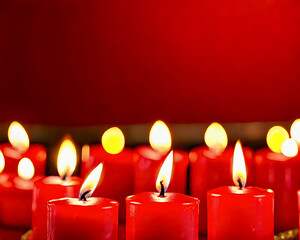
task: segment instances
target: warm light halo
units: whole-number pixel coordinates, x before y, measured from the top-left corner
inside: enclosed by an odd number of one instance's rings
[[[268,147],[274,152],[279,153],[281,153],[281,146],[284,141],[289,138],[289,135],[287,131],[281,126],[274,126],[268,131],[266,139]]]
[[[238,186],[240,185],[238,180],[239,178],[243,188],[246,185],[247,175],[245,160],[243,152],[242,147],[240,140],[239,139],[236,143],[234,150],[233,157],[233,166],[232,173],[233,181],[236,186]]]
[[[89,197],[92,195],[96,188],[99,182],[101,175],[103,167],[103,163],[100,163],[97,167],[93,169],[93,170],[88,176],[82,185],[79,194],[79,199],[81,199],[81,197],[84,193],[88,192],[85,196],[85,197]]]
[[[292,138],[296,141],[299,146],[300,144],[300,119],[296,119],[291,126],[290,132],[291,136],[291,138]]]
[[[149,140],[151,147],[157,151],[164,153],[167,153],[171,148],[172,142],[171,135],[170,131],[168,127],[163,121],[159,120],[155,122],[151,128],[149,135]]]
[[[15,121],[11,123],[8,129],[8,137],[9,141],[15,149],[16,148],[20,153],[26,152],[29,147],[30,141],[29,143],[29,138],[27,133],[23,126],[19,123],[19,122]]]
[[[72,141],[69,139],[65,139],[62,143],[59,150],[57,161],[57,169],[59,174],[62,178],[66,178],[71,176],[73,173],[76,167],[77,157],[76,148]]]
[[[89,161],[90,155],[90,146],[88,145],[84,145],[83,144],[81,153],[82,161],[85,162]]]
[[[4,170],[5,166],[5,159],[3,154],[1,150],[0,151],[0,173]]]
[[[204,136],[204,140],[207,146],[212,149],[216,152],[218,153],[222,153],[225,149],[228,143],[228,138],[225,130],[222,125],[216,122],[213,122],[206,130]]]
[[[19,163],[18,166],[18,173],[19,177],[20,177],[26,180],[30,180],[34,176],[35,170],[34,166],[32,162],[29,158],[22,158]]]
[[[111,128],[110,128],[104,132],[101,139],[102,145],[105,151],[111,154],[116,154],[120,153],[123,149],[125,145],[125,139],[124,135],[121,130],[117,127],[113,127]]]
[[[170,183],[172,173],[173,163],[173,149],[168,155],[165,160],[161,168],[156,181],[156,188],[159,193],[161,190],[161,180],[164,187],[164,191],[167,191],[168,188]]]
[[[293,157],[297,155],[298,153],[298,147],[297,143],[294,139],[290,138],[288,139],[287,139],[283,142],[281,146],[281,150],[282,154],[288,157]]]

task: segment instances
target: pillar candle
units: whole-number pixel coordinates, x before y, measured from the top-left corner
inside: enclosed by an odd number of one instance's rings
[[[220,187],[207,191],[208,240],[232,239],[255,240],[272,240],[274,236],[274,223],[273,219],[274,215],[274,194],[272,190],[263,189],[255,187],[245,187],[247,177],[247,173],[242,148],[239,140],[236,144],[234,152],[232,170],[232,179],[236,186],[229,187],[227,186]]]
[[[194,240],[198,239],[198,222],[199,200],[195,198],[178,193],[166,193],[171,176],[173,160],[172,151],[166,159],[157,178],[156,184],[158,192],[145,192],[135,195],[127,197],[126,202],[127,209],[126,224],[126,240],[132,240],[156,239],[173,240]]]
[[[232,184],[232,161],[234,149],[232,146],[227,147],[227,136],[223,127],[217,123],[212,123],[205,133],[205,141],[208,146],[202,146],[192,149],[189,156],[190,158],[190,173],[189,177],[190,179],[189,183],[191,196],[197,197],[200,201],[199,208],[199,230],[201,234],[206,234],[207,230],[207,191],[217,187],[224,186]],[[254,164],[253,153],[251,149],[243,147],[243,151],[248,172],[248,183],[253,185],[254,179]]]
[[[90,197],[95,189],[101,175],[103,163],[101,163],[92,171],[83,184],[80,191],[79,198],[64,198],[52,200],[48,202],[48,240],[84,239],[95,240],[118,240],[118,202],[111,199]]]

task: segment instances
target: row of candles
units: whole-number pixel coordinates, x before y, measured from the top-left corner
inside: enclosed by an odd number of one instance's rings
[[[19,123],[14,122],[9,126],[8,137],[10,142],[0,145],[0,211],[0,220],[3,225],[11,227],[30,227],[32,222],[33,239],[47,239],[47,221],[48,223],[48,239],[74,239],[82,237],[88,239],[117,239],[117,221],[126,222],[126,239],[197,239],[198,227],[201,234],[207,234],[209,239],[225,239],[229,238],[252,239],[273,238],[274,230],[274,189],[275,193],[275,231],[281,231],[296,227],[298,223],[297,198],[297,191],[300,186],[300,162],[298,151],[300,120],[296,120],[291,127],[291,138],[286,130],[279,126],[271,128],[267,136],[268,149],[259,150],[253,155],[253,151],[241,146],[239,140],[235,147],[227,147],[227,135],[223,127],[217,123],[211,124],[204,135],[207,146],[196,147],[189,153],[171,149],[171,135],[167,126],[161,120],[155,123],[150,132],[150,146],[140,146],[133,150],[124,147],[125,139],[120,129],[115,127],[105,132],[102,137],[102,145],[83,146],[82,155],[81,178],[71,177],[76,166],[76,148],[70,139],[65,139],[62,143],[58,154],[57,167],[60,177],[56,176],[44,177],[46,157],[46,149],[38,144],[29,144],[28,134]],[[188,165],[190,170],[189,179],[190,196],[185,195],[188,177],[187,173]],[[247,178],[248,184],[262,187],[245,187]],[[93,192],[97,198],[89,198]],[[233,181],[237,187],[230,187]]]

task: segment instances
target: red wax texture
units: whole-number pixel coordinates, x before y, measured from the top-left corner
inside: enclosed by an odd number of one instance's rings
[[[47,232],[47,203],[49,200],[56,199],[64,197],[78,197],[79,191],[82,184],[82,180],[76,177],[72,177],[67,181],[63,181],[60,177],[56,176],[51,176],[39,180],[35,182],[33,191],[32,210],[32,224],[33,236],[34,240],[46,240]]]
[[[81,201],[76,198],[66,198],[51,200],[48,204],[48,240],[74,240],[78,239],[97,240],[118,240],[118,209],[119,205],[117,201],[103,198],[92,198],[88,198],[87,201]]]
[[[237,187],[230,187],[221,187],[208,191],[207,196],[208,220],[208,240],[274,240],[274,193],[273,191],[255,187],[246,187],[241,190]]]
[[[255,156],[256,170],[256,184],[260,187],[272,189],[275,193],[275,212],[274,210],[275,218],[275,232],[280,232],[299,227],[298,226],[297,191],[300,187],[300,157],[299,155],[293,158],[289,158],[279,153],[273,153],[270,149],[262,149],[256,152]]]
[[[122,152],[118,154],[110,154],[105,151],[101,145],[94,145],[90,147],[90,156],[88,160],[83,159],[81,169],[81,176],[84,180],[90,172],[97,166],[102,162],[104,163],[102,172],[101,179],[96,189],[93,194],[94,197],[103,197],[115,200],[119,202],[120,206],[120,210],[119,217],[121,221],[125,222],[126,206],[125,201],[126,197],[133,194],[133,150],[126,148],[124,148]]]
[[[135,149],[136,153],[134,159],[134,190],[135,194],[143,192],[156,191],[156,180],[162,165],[164,161],[168,154],[169,153],[163,154],[153,149],[149,146],[140,146]],[[189,162],[188,153],[183,151],[174,150],[173,167],[172,175],[170,184],[167,192],[176,192],[185,194],[187,187],[187,169]]]
[[[152,240],[156,239],[171,240],[194,240],[198,239],[198,222],[199,200],[195,198],[179,193],[166,193],[165,197],[159,197],[157,192],[146,192],[131,196],[126,199],[126,207],[127,211],[126,220],[126,240]]]
[[[9,174],[5,173],[0,175],[0,218],[1,224],[7,227],[28,228],[28,230],[31,226],[32,196],[34,181],[42,177],[37,176],[30,180],[25,180],[19,177],[15,174]]]
[[[4,156],[5,160],[5,165],[4,172],[12,172],[17,173],[18,165],[20,160],[25,157],[30,159],[32,162],[35,168],[35,175],[40,175],[45,176],[46,166],[46,162],[47,154],[46,150],[44,146],[40,144],[31,144],[27,151],[24,153],[20,153],[9,143],[2,143],[4,144],[0,144],[0,149],[2,152]]]
[[[207,231],[207,191],[217,187],[224,186],[229,186],[233,184],[232,175],[232,167],[234,147],[228,147],[222,154],[217,156],[205,146],[194,148],[190,153],[190,193],[191,195],[200,199],[199,212],[199,229],[200,233],[205,234]],[[243,146],[243,150],[247,171],[247,185],[254,185],[254,160],[252,150]]]

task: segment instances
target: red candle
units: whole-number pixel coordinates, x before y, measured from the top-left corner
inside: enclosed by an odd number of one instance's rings
[[[29,145],[29,138],[25,130],[22,125],[17,122],[13,122],[10,126],[8,132],[8,136],[10,143],[6,143],[0,144],[0,149],[3,153],[6,160],[6,166],[4,172],[12,172],[17,173],[17,169],[19,161],[24,157],[31,159],[34,166],[36,175],[45,175],[46,163],[46,159],[47,155],[45,147],[40,144],[33,144]]]
[[[166,159],[157,178],[156,184],[158,193],[152,192],[146,192],[131,196],[126,199],[127,210],[126,223],[126,240],[132,240],[156,239],[173,240],[194,240],[198,239],[198,212],[199,200],[195,198],[179,193],[166,193],[171,176],[173,160],[173,152],[171,152]]]
[[[31,161],[27,158],[23,158],[19,163],[18,172],[19,176],[15,174],[11,173],[9,174],[5,173],[0,175],[0,214],[1,224],[7,227],[27,228],[31,228],[31,220],[32,198],[33,186],[35,181],[41,178],[41,176],[34,176],[34,167]]]
[[[274,194],[272,190],[270,190],[254,187],[245,187],[246,179],[246,169],[242,149],[239,141],[238,141],[235,148],[233,160],[233,180],[236,186],[229,187],[227,186],[221,187],[208,191],[207,195],[208,221],[208,240],[232,239],[255,240],[270,240],[274,239],[274,223],[273,219],[274,215]]]
[[[136,148],[135,151],[136,153],[134,159],[134,192],[139,193],[147,191],[155,191],[155,187],[153,184],[156,180],[157,175],[171,147],[171,136],[168,127],[161,121],[157,121],[151,129],[149,138],[151,147],[149,146],[141,146]],[[182,193],[186,193],[187,187],[187,170],[189,162],[188,153],[183,151],[174,150],[174,165],[172,174],[173,180],[170,184],[170,191],[175,192]]]
[[[82,179],[75,177],[71,177],[76,165],[76,151],[75,147],[71,141],[67,139],[62,144],[59,151],[57,165],[58,170],[60,177],[56,176],[52,176],[44,178],[39,180],[34,183],[33,195],[32,208],[32,221],[33,239],[38,240],[47,240],[47,203],[49,200],[56,199],[64,197],[76,197],[80,189],[80,185],[82,184]]]
[[[197,147],[190,152],[190,193],[191,195],[200,199],[199,210],[199,232],[206,235],[207,229],[207,191],[220,186],[232,185],[232,160],[234,149],[233,147],[227,147],[227,136],[223,127],[217,123],[212,123],[205,133],[205,141],[208,146]],[[243,151],[248,171],[248,183],[253,184],[254,175],[253,166],[254,168],[253,151],[248,148],[243,147]]]
[[[79,198],[63,198],[49,201],[48,206],[48,240],[84,239],[95,240],[118,240],[118,202],[116,201],[104,198],[90,198],[98,183],[102,170],[102,163],[92,171],[83,184],[80,191]]]
[[[103,172],[101,178],[101,184],[96,189],[93,195],[97,197],[103,197],[116,200],[120,203],[120,213],[119,215],[120,221],[125,222],[126,206],[125,201],[126,197],[133,194],[133,151],[127,148],[123,148],[125,143],[124,135],[122,133],[120,129],[114,127],[107,130],[102,137],[102,145],[94,145],[90,147],[86,146],[83,147],[83,151],[81,171],[81,177],[85,178],[90,172],[94,168],[102,162],[104,163]]]
[[[288,146],[290,141],[288,138],[289,136],[286,130],[281,127],[277,126],[270,129],[267,136],[267,142],[270,149],[265,148],[257,151],[255,155],[256,171],[256,180],[257,186],[272,189],[275,193],[275,207],[274,212],[275,232],[281,232],[298,227],[297,200],[297,191],[300,187],[300,157],[297,153],[297,147],[296,142],[294,147],[295,149],[288,147],[291,151],[286,152],[285,147],[287,142]],[[282,149],[285,154],[289,155],[288,152],[293,153],[290,158],[281,153]],[[293,155],[297,156],[292,157]]]

